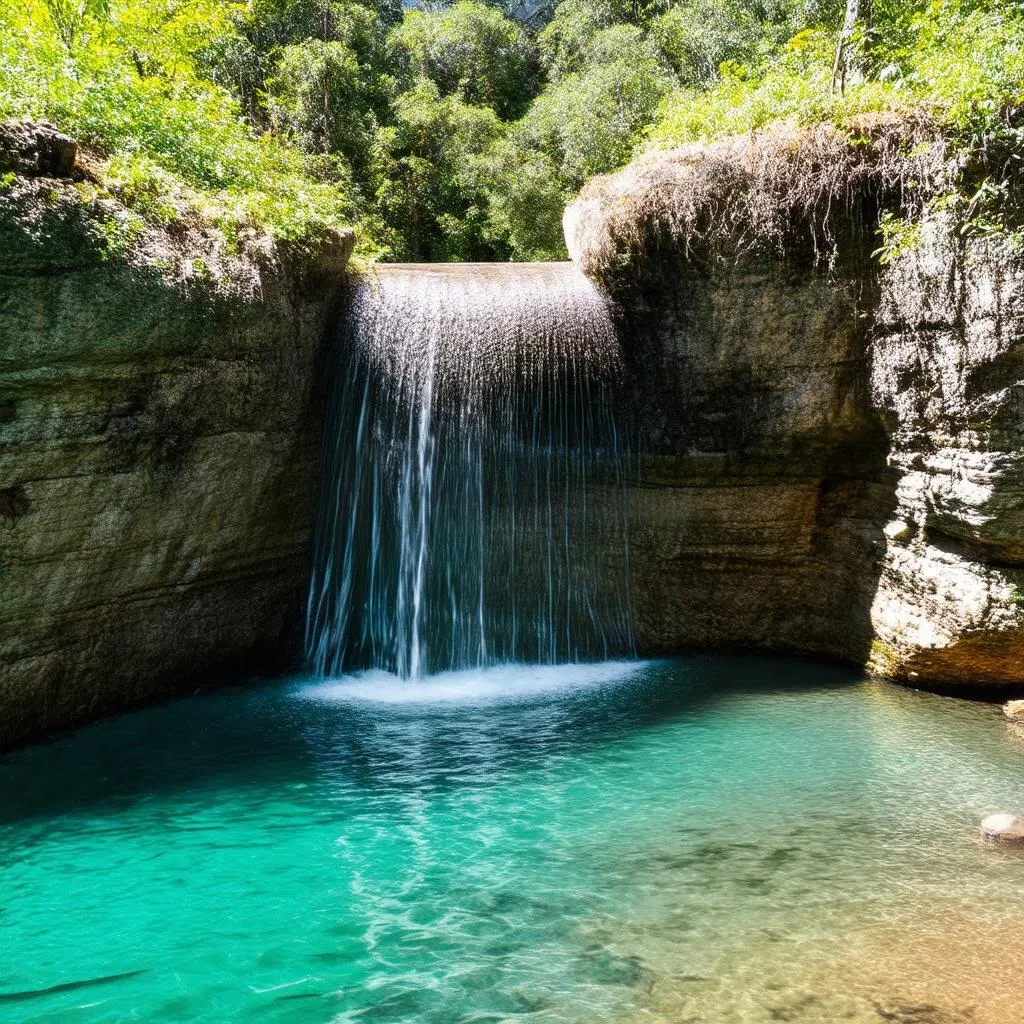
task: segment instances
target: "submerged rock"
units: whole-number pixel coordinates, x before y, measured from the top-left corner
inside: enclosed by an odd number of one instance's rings
[[[1003,708],[1004,714],[1008,720],[1008,730],[1010,735],[1019,742],[1024,742],[1024,700],[1015,700],[1007,703]]]
[[[982,835],[986,840],[1010,843],[1024,843],[1024,816],[1005,812],[992,814],[983,819],[981,826]]]
[[[1024,700],[1013,700],[1005,704],[1003,708],[1004,715],[1013,722],[1024,725]]]

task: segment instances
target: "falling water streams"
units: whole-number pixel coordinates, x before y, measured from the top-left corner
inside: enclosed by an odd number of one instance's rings
[[[613,403],[623,367],[611,312],[604,297],[570,264],[381,266],[357,280],[345,320],[329,423],[323,500],[308,608],[307,654],[314,676],[337,676],[346,668],[382,668],[405,677],[514,661],[552,664],[632,653],[624,498],[624,452]]]

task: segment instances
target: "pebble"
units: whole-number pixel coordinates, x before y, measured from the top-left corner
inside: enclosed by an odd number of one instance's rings
[[[1003,706],[1003,712],[1006,717],[1012,721],[1024,723],[1024,700],[1012,700]]]
[[[1010,843],[1024,843],[1024,815],[1020,815],[1006,812],[987,815],[980,824],[983,837],[988,840]]]

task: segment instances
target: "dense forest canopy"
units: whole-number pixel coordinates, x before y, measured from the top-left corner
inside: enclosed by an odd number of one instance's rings
[[[758,129],[779,118],[853,126],[857,117],[874,111],[920,109],[945,133],[965,166],[976,153],[999,154],[971,179],[967,202],[983,197],[986,223],[997,231],[1010,201],[1007,169],[1024,151],[1024,1],[1011,0],[562,0],[525,23],[515,20],[516,4],[473,0],[404,6],[392,0],[0,0],[0,118],[48,119],[90,146],[102,183],[143,217],[163,222],[200,215],[233,239],[243,230],[264,229],[294,239],[326,226],[356,224],[365,255],[398,260],[564,259],[561,213],[590,176],[613,170],[641,151]]]

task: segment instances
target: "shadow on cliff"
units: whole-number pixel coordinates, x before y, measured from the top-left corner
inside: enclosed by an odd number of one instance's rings
[[[833,263],[824,266],[809,241],[781,255],[761,251],[730,258],[699,241],[682,248],[669,229],[652,233],[613,289],[620,308],[620,327],[630,374],[623,397],[638,458],[631,547],[639,651],[646,655],[692,650],[788,652],[865,665],[872,647],[871,611],[887,548],[883,529],[896,506],[895,476],[888,466],[889,432],[871,396],[870,335],[878,288],[871,252],[873,236],[855,226],[872,223],[877,214],[862,210]]]

